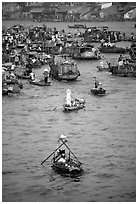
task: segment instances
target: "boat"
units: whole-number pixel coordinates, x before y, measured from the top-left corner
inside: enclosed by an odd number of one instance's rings
[[[20,88],[18,84],[10,84],[4,83],[6,84],[2,85],[2,95],[16,94],[20,93]]]
[[[49,63],[50,69],[51,67],[50,72],[50,77],[52,77],[54,79],[61,81],[65,80],[66,81],[73,81],[77,80],[78,76],[80,76],[80,73],[77,67],[77,65],[74,61],[70,61],[65,59],[63,61],[63,59],[59,61],[54,60],[50,62]]]
[[[106,94],[106,90],[102,88],[103,89],[96,88],[92,88],[91,91],[94,95],[100,96],[104,96]]]
[[[66,137],[67,136],[61,135],[58,141],[60,142],[60,144],[52,154],[50,154],[42,163],[41,161],[41,165],[53,155],[52,159],[51,160],[52,168],[57,172],[63,175],[67,176],[67,175],[71,177],[76,177],[82,175],[82,174],[84,171],[82,167],[82,163],[79,161],[75,155],[71,150],[66,143],[67,142]]]
[[[115,53],[124,54],[128,52],[128,48],[125,48],[113,46],[114,47],[108,46],[100,46],[99,48],[100,52],[105,53]]]
[[[115,76],[128,77],[136,77],[136,63],[131,63],[127,65],[124,65],[120,67],[117,65],[111,66],[109,72],[113,73],[111,74]]]
[[[128,49],[127,48],[117,47],[112,48],[110,47],[101,47],[99,48],[100,52],[105,53],[114,53],[123,54],[127,53]]]
[[[94,48],[90,46],[78,46],[80,47],[74,46],[76,47],[73,47],[71,56],[73,59],[86,60],[97,60],[101,59],[100,53],[99,50]]]
[[[71,91],[72,90],[68,89],[66,91],[66,101],[64,105],[63,106],[63,111],[68,112],[77,110],[85,108],[85,100],[83,99],[73,99],[71,95]]]
[[[98,71],[109,71],[111,69],[108,67],[97,66]]]
[[[104,96],[106,94],[106,90],[102,87],[102,83],[98,83],[98,87],[96,89],[95,87],[91,89],[91,93],[93,93],[95,95],[100,96]]]
[[[80,24],[76,24],[72,25],[68,25],[68,28],[81,29],[86,29],[88,27],[86,25]]]
[[[50,81],[46,83],[42,80],[32,80],[34,81],[31,80],[29,81],[30,83],[31,84],[39,86],[50,86],[51,84],[51,82]]]

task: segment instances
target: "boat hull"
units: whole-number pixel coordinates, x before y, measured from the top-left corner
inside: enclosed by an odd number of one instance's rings
[[[63,111],[68,112],[75,111],[81,109],[83,109],[85,107],[84,104],[81,104],[77,106],[70,106],[64,105],[63,107]]]
[[[63,164],[63,163],[58,162],[58,159],[56,162],[53,158],[51,161],[52,165],[52,168],[59,173],[66,174],[68,174],[72,176],[77,176],[81,174],[82,174],[83,170],[81,164],[76,161],[72,159],[68,160]]]
[[[35,81],[30,81],[31,84],[39,86],[50,86],[51,84],[51,82],[43,83],[45,82]]]
[[[125,48],[112,48],[108,47],[110,48],[105,47],[101,47],[100,49],[99,47],[100,52],[105,53],[116,53],[123,54],[127,52],[127,49]]]
[[[103,69],[101,66],[97,66],[98,71],[109,71],[110,69],[111,68],[104,67]]]
[[[68,81],[72,81],[77,80],[78,76],[79,75],[76,74],[72,75],[58,75],[56,79],[60,81],[64,80]]]
[[[103,89],[92,88],[91,91],[92,94],[99,96],[104,96],[106,94],[106,90],[102,88]]]

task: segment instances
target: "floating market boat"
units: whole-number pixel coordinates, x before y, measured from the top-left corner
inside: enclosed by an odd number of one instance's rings
[[[49,158],[53,155],[53,157],[51,161],[52,165],[52,168],[57,172],[63,175],[68,175],[72,177],[76,177],[81,175],[83,172],[84,171],[82,167],[82,163],[79,161],[75,155],[71,150],[66,143],[67,142],[66,137],[67,136],[61,135],[59,139],[60,144],[61,143],[54,152],[51,153],[41,164],[41,165]],[[64,147],[61,149],[62,145]]]
[[[75,24],[73,25],[68,25],[68,28],[83,29],[86,29],[88,27],[86,25],[80,24]]]
[[[100,52],[105,53],[116,53],[123,54],[128,52],[128,48],[125,48],[113,46],[114,47],[106,46],[103,46],[99,47]]]
[[[97,60],[101,59],[100,53],[99,50],[92,47],[83,46],[77,47],[78,46],[74,47],[73,47],[71,56],[72,56],[73,59],[86,60]]]
[[[132,63],[128,65],[124,65],[120,67],[118,65],[112,66],[110,68],[109,72],[111,72],[113,76],[114,75],[125,77],[136,77],[136,64],[134,63]]]
[[[49,82],[45,83],[45,82],[41,80],[37,81],[37,80],[32,81],[30,80],[29,82],[34,85],[41,86],[50,86],[51,84],[51,82]]]
[[[64,105],[63,106],[63,111],[68,112],[77,110],[85,108],[85,100],[83,99],[73,99],[71,95],[71,90],[69,89],[67,89],[66,94],[66,101]]]
[[[50,77],[54,78],[55,79],[60,81],[64,80],[69,81],[73,81],[77,79],[80,74],[79,69],[78,71],[77,64],[73,61],[69,61],[65,59],[65,60],[62,59],[61,61],[57,61],[55,60],[49,63],[50,69],[51,67],[50,73]]]

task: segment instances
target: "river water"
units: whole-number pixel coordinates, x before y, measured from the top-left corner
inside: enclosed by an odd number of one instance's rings
[[[81,74],[80,78],[75,82],[66,83],[53,80],[51,87],[38,87],[30,84],[25,80],[23,81],[24,87],[21,91],[21,94],[10,97],[2,97],[2,198],[3,202],[132,202],[136,201],[136,78],[124,78],[110,75],[108,72],[98,72],[96,67],[100,63],[97,61],[76,61]],[[66,135],[68,140],[68,145],[82,163],[83,163],[84,173],[80,178],[76,179],[68,177],[64,177],[52,170],[50,159],[41,166],[41,162],[57,147],[57,139],[62,134]],[[65,93],[67,88],[71,88],[73,97],[84,98],[86,101],[86,108],[76,112],[64,113],[62,109],[63,101]],[[93,76],[97,76],[98,80],[102,82],[103,86],[107,91],[106,97],[96,97],[90,93],[90,89],[93,85]],[[134,32],[133,22],[106,22],[104,24],[109,26],[113,30],[122,30],[127,33]],[[41,23],[27,22],[3,21],[3,25],[8,26],[19,23],[26,25],[37,24]],[[46,23],[51,27],[55,26],[59,29],[67,29],[68,23],[60,23]],[[106,54],[105,57],[109,60],[117,59],[119,55],[115,54],[114,55]],[[38,77],[43,71],[44,67],[34,70]],[[104,23],[86,23],[92,26],[103,24]]]

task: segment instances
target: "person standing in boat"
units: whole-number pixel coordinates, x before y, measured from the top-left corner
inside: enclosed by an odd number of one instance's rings
[[[47,83],[48,82],[49,74],[49,70],[46,68],[45,67],[43,74],[44,78],[44,82]]]
[[[30,75],[30,79],[31,81],[35,81],[35,73],[31,72]]]
[[[94,81],[94,88],[98,88],[99,83],[96,77],[95,76],[93,77]]]

